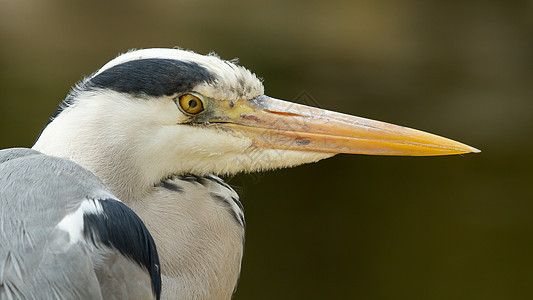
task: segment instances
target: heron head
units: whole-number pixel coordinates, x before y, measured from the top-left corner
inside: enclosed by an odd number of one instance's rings
[[[341,153],[351,153],[381,155],[443,155],[478,152],[475,148],[445,138],[404,127],[279,100],[264,95],[263,84],[253,73],[231,61],[222,60],[215,55],[202,55],[178,49],[145,49],[126,53],[112,60],[82,82],[72,91],[55,114],[34,147],[38,150],[50,147],[48,141],[69,135],[69,143],[63,144],[71,159],[76,160],[76,151],[89,151],[106,153],[119,159],[128,158],[129,164],[148,164],[169,173],[216,174],[229,174],[287,167],[316,161]]]

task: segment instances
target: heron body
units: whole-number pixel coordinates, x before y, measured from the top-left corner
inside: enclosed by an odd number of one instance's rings
[[[478,152],[475,148],[421,131],[282,101],[265,96],[262,82],[247,69],[213,55],[205,56],[177,49],[143,49],[121,55],[81,82],[65,99],[42,132],[33,148],[50,160],[52,156],[92,172],[104,185],[90,182],[88,186],[108,190],[113,199],[119,199],[140,217],[153,237],[160,259],[163,299],[227,299],[232,296],[238,280],[243,252],[245,223],[243,208],[235,191],[216,175],[275,169],[313,162],[341,153],[353,153],[387,155],[441,155]],[[52,235],[70,210],[59,210],[57,219],[51,220],[43,235]],[[3,199],[16,199],[19,194],[3,189]],[[39,175],[42,180],[59,181],[52,173]],[[107,281],[98,277],[92,285],[102,287]],[[38,192],[39,188],[26,184],[21,187]],[[28,216],[16,212],[13,216],[22,220]],[[93,272],[102,266],[92,260]],[[38,204],[31,204],[36,213],[42,209]],[[151,274],[145,265],[142,275]],[[116,279],[110,272],[107,280]],[[7,165],[5,173],[15,166]]]

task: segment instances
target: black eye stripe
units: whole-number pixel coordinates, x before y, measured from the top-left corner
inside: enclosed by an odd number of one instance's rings
[[[154,59],[140,59],[126,62],[112,67],[91,78],[87,83],[85,88],[95,87],[111,89],[120,92],[132,94],[144,94],[152,96],[172,95],[184,91],[190,90],[195,86],[201,83],[210,83],[214,80],[214,76],[204,67],[192,62],[169,59]]]

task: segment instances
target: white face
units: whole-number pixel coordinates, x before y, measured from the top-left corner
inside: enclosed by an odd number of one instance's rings
[[[281,168],[319,160],[334,155],[329,153],[260,148],[256,147],[252,139],[239,131],[227,128],[222,124],[190,124],[191,116],[184,113],[173,97],[160,97],[156,99],[139,99],[112,91],[104,92],[89,92],[78,95],[84,99],[64,111],[47,127],[34,147],[38,151],[70,159],[98,173],[108,171],[110,165],[116,166],[111,172],[122,173],[128,171],[143,177],[134,180],[145,182],[157,182],[163,177],[173,174],[229,174]],[[112,173],[104,177],[113,177]]]

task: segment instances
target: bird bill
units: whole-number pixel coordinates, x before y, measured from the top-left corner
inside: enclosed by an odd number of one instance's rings
[[[266,96],[261,96],[251,100],[240,100],[227,105],[219,105],[209,114],[211,123],[218,123],[248,137],[253,140],[253,147],[263,148],[338,153],[382,155],[423,156],[449,155],[480,152],[480,150],[456,141],[414,129],[359,117],[330,111],[276,99]]]

